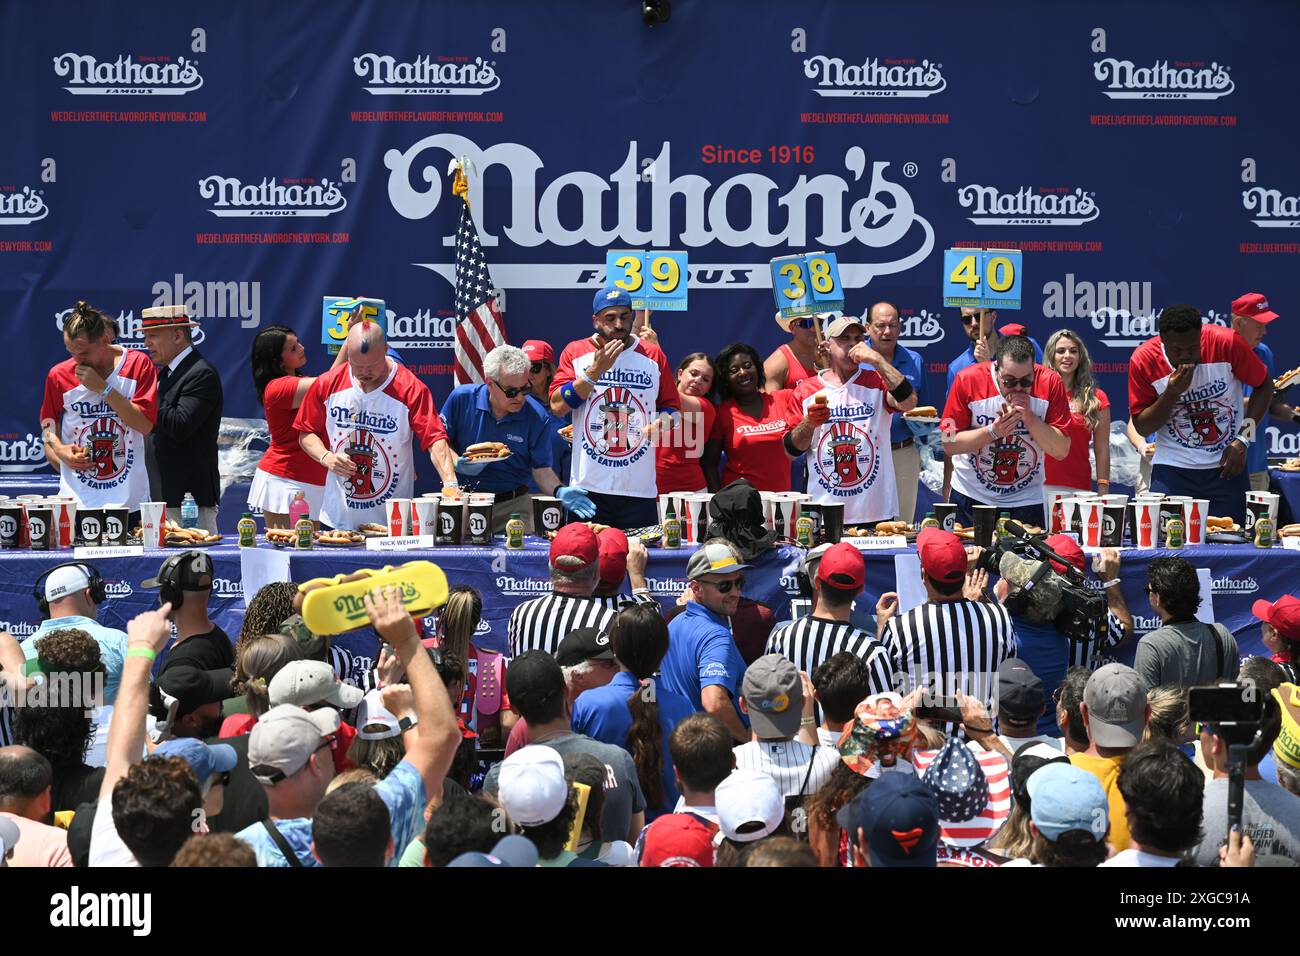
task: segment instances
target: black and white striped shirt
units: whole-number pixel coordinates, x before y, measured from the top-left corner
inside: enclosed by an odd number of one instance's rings
[[[621,593],[612,595],[593,595],[591,601],[604,607],[612,609],[616,614],[625,608],[642,604],[658,608],[659,603],[647,589],[634,593],[630,596]]]
[[[0,706],[0,747],[7,747],[16,743],[16,712],[14,708],[6,704]],[[4,692],[0,690],[0,697]]]
[[[563,639],[575,630],[591,626],[606,632],[617,615],[617,609],[588,598],[564,594],[550,594],[520,603],[511,614],[508,624],[508,638],[509,654],[512,659],[528,651],[540,649],[554,655]]]
[[[1015,655],[1015,634],[1009,611],[999,603],[963,599],[952,602],[927,603],[890,619],[883,637],[904,695],[919,685],[937,697],[953,696],[957,691],[980,698],[991,713],[997,686],[997,669],[1002,661]]]
[[[1107,633],[1101,642],[1085,642],[1067,638],[1068,646],[1068,667],[1083,666],[1091,670],[1095,669],[1100,665],[1102,656],[1115,648],[1125,637],[1123,626],[1114,612],[1107,610]]]
[[[770,635],[763,653],[780,655],[792,661],[799,670],[811,676],[815,668],[839,652],[850,652],[864,661],[869,673],[869,690],[865,696],[895,690],[893,663],[885,646],[870,634],[848,623],[817,617],[804,617],[778,625]],[[819,725],[823,720],[820,705],[815,705],[815,719]]]

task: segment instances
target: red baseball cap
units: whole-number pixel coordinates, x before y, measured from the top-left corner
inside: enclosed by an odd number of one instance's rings
[[[602,530],[597,536],[599,553],[599,587],[603,589],[617,588],[621,585],[626,573],[628,550],[628,540],[623,531],[613,527]]]
[[[999,334],[1004,336],[1021,335],[1027,335],[1027,329],[1023,324],[1015,323],[1010,323],[1003,326],[998,329]]]
[[[1075,539],[1063,534],[1056,534],[1045,539],[1045,543],[1073,565],[1080,571],[1085,571],[1085,555],[1082,549]],[[1065,568],[1057,562],[1051,561],[1053,568],[1059,573],[1064,573]]]
[[[1289,640],[1300,640],[1300,600],[1291,595],[1286,595],[1271,603],[1265,600],[1257,600],[1252,607],[1252,612],[1255,617],[1272,625],[1280,636]]]
[[[599,545],[596,535],[586,523],[574,522],[560,528],[550,546],[549,553],[549,561],[552,566],[568,572],[581,571],[599,560]],[[566,557],[576,559],[582,563],[567,563],[562,566],[557,565],[557,558]]]
[[[639,863],[640,867],[712,867],[714,855],[713,839],[717,830],[691,814],[683,813],[671,813],[659,817],[646,829]]]
[[[552,346],[547,342],[540,340],[527,340],[521,347],[531,362],[548,362],[554,365],[555,359]]]
[[[1238,315],[1264,323],[1268,323],[1278,318],[1278,314],[1270,310],[1267,298],[1261,293],[1247,293],[1234,300],[1231,308],[1232,314]]]
[[[821,582],[839,590],[858,592],[863,589],[865,581],[865,561],[859,549],[851,544],[840,542],[830,547],[821,557],[816,577]]]
[[[923,530],[917,537],[917,548],[922,568],[927,577],[941,583],[952,583],[964,577],[967,570],[968,560],[962,541],[954,534],[945,530],[931,527]]]

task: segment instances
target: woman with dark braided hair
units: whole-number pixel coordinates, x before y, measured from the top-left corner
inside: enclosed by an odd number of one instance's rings
[[[451,585],[447,603],[438,611],[434,643],[451,657],[464,663],[464,692],[458,703],[458,716],[463,726],[478,733],[482,747],[493,748],[503,745],[506,728],[502,727],[505,666],[501,654],[476,647],[472,639],[481,621],[483,609],[482,597],[473,587],[466,585]]]
[[[253,341],[251,363],[253,380],[266,414],[271,441],[270,446],[259,463],[249,493],[248,506],[263,509],[266,528],[289,528],[288,513],[295,494],[301,490],[307,499],[310,516],[318,520],[324,495],[325,469],[302,450],[298,442],[298,433],[293,426],[296,413],[315,378],[303,376],[301,370],[307,361],[304,347],[290,328],[276,325],[261,330]]]
[[[613,623],[609,641],[619,670],[609,684],[584,691],[573,704],[572,730],[608,744],[622,747],[632,755],[646,803],[647,821],[673,810],[679,798],[667,741],[677,724],[696,711],[688,699],[665,688],[655,678],[669,645],[669,630],[656,606],[636,605],[622,610]]]

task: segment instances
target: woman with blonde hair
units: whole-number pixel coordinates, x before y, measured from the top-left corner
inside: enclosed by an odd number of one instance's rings
[[[301,647],[293,637],[278,632],[249,638],[242,642],[237,658],[234,691],[244,697],[246,712],[229,714],[221,726],[219,737],[233,737],[249,733],[256,722],[270,707],[268,686],[273,677],[287,664],[304,657]]]
[[[1086,346],[1080,336],[1070,329],[1060,329],[1052,334],[1047,342],[1044,354],[1045,361],[1061,378],[1070,401],[1071,423],[1066,433],[1071,440],[1069,454],[1060,461],[1047,456],[1045,492],[1086,490],[1108,495],[1110,488],[1110,402],[1104,391],[1096,386],[1092,372],[1092,364]],[[1095,446],[1096,472],[1096,488],[1089,455],[1090,446]]]

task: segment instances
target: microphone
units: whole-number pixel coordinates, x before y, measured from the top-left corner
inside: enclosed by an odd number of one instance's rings
[[[1002,555],[999,564],[1000,575],[1016,588],[1028,600],[1027,615],[1033,623],[1049,623],[1054,621],[1063,609],[1062,581],[1045,562],[1027,559],[1008,551]]]

